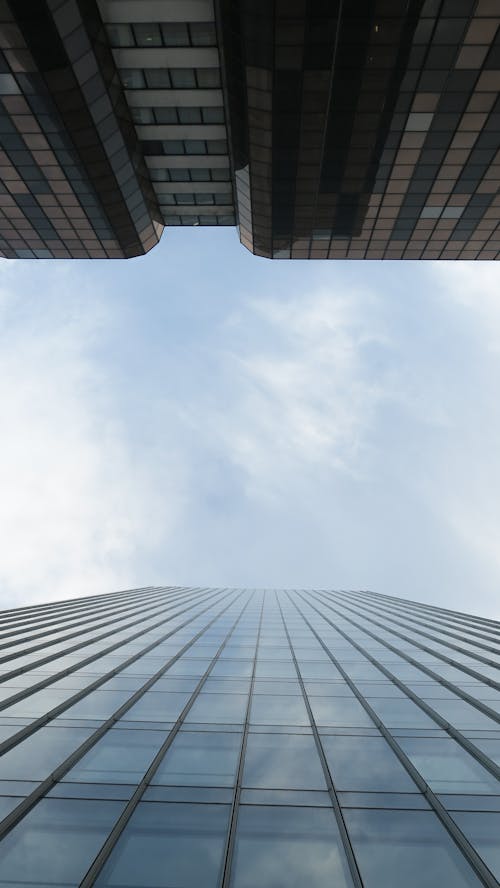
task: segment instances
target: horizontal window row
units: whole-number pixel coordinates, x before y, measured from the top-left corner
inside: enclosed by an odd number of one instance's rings
[[[231,214],[217,215],[177,215],[165,213],[163,215],[165,224],[173,226],[213,226],[217,225],[221,226],[232,226],[236,225],[236,221],[235,216]]]
[[[211,181],[215,182],[226,181],[230,181],[230,172],[229,168],[217,168],[154,168],[149,170],[151,180],[157,182],[206,182]]]
[[[221,84],[219,68],[152,68],[142,69],[138,68],[130,69],[123,68],[119,71],[124,89],[210,89],[219,88]]]
[[[141,142],[143,151],[146,156],[165,155],[228,155],[228,149],[227,140],[187,139],[185,140],[145,140]]]
[[[139,47],[206,47],[213,46],[217,44],[215,22],[169,22],[167,23],[157,23],[107,24],[107,32],[112,48]]]
[[[222,106],[204,107],[175,107],[165,106],[163,107],[132,107],[131,112],[134,123],[138,125],[195,124],[224,124],[224,110]]]
[[[179,206],[186,205],[227,205],[232,203],[232,192],[200,193],[161,194],[159,198],[160,205],[166,205],[170,206],[175,205]]]

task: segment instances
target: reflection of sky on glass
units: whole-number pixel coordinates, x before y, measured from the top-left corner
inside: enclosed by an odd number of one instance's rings
[[[255,888],[258,884],[262,888],[324,888],[331,885],[337,888],[348,888],[352,883],[338,835],[335,819],[332,810],[284,808],[244,807],[239,812],[238,830],[235,848],[231,888]]]
[[[456,888],[478,888],[482,883],[474,874],[459,850],[433,812],[397,811],[348,811],[345,814],[348,829],[364,884],[368,888],[377,888],[380,884],[388,888],[442,888],[445,884]]]
[[[105,592],[116,588],[168,583],[365,588],[468,610],[472,588],[476,611],[498,616],[500,500],[500,414],[498,395],[500,372],[500,272],[497,263],[351,262],[269,262],[250,255],[238,243],[234,230],[168,230],[158,248],[143,258],[122,262],[2,262],[0,302],[0,400],[2,404],[0,536],[3,542],[0,575],[3,605]]]

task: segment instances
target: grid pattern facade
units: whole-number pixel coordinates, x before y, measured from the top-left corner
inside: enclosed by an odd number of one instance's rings
[[[256,888],[325,888],[422,888],[497,886],[500,875],[500,623],[368,592],[151,587],[1,613],[0,886],[113,886],[117,888]]]
[[[99,0],[99,7],[148,169],[165,225],[236,225],[230,169],[229,151],[213,0],[152,0],[131,3],[120,0]]]
[[[228,85],[234,134],[235,178],[241,241],[256,254],[276,258],[498,259],[500,249],[500,55],[499,8],[497,0],[375,0],[359,3],[340,0],[316,0],[312,3],[258,0],[219,0],[229,70]]]
[[[0,254],[9,258],[128,257],[149,251],[168,225],[238,225],[241,243],[255,254],[269,258],[474,259],[497,260],[500,256],[500,18],[498,0],[291,0],[36,0],[0,0]]]

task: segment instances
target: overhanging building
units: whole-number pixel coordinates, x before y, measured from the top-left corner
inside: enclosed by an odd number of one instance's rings
[[[258,256],[278,258],[498,259],[500,252],[500,48],[498,0],[207,0],[0,0],[0,254],[9,258],[117,258],[141,255],[156,245],[165,226],[237,225],[242,244]]]
[[[4,612],[0,613],[1,662],[0,729],[0,886],[109,886],[115,888],[358,888],[469,888],[498,886],[500,875],[500,622],[367,592],[154,587]]]

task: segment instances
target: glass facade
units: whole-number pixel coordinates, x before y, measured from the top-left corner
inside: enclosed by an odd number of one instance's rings
[[[0,7],[0,255],[10,258],[116,258],[143,254],[158,242],[165,225],[237,225],[243,245],[256,254],[270,258],[474,259],[497,260],[500,255],[500,17],[498,0],[308,0],[53,0],[2,0]]]
[[[1,665],[0,700],[0,886],[113,886],[117,888],[326,888],[423,888],[498,886],[500,875],[500,624],[490,620],[368,592],[217,588],[151,587],[114,594],[0,612]]]

